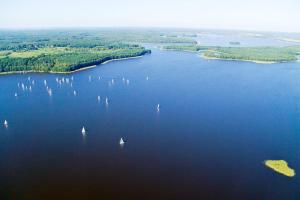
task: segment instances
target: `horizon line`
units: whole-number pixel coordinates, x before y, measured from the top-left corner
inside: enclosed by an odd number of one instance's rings
[[[36,31],[43,30],[66,29],[167,29],[176,29],[183,30],[198,31],[202,30],[215,31],[223,31],[244,32],[256,32],[275,33],[285,33],[300,34],[300,32],[296,31],[289,31],[269,30],[260,30],[248,29],[228,28],[217,28],[197,27],[188,27],[158,26],[29,26],[25,27],[17,26],[0,26],[0,30],[12,30],[16,31],[33,30],[38,30]]]

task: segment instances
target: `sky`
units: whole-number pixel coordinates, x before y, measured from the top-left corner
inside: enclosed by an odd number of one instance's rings
[[[227,29],[270,31],[293,32],[300,32],[300,26],[298,21],[300,18],[300,0],[206,0],[0,0],[0,28],[42,28],[65,27],[161,27],[194,28]]]

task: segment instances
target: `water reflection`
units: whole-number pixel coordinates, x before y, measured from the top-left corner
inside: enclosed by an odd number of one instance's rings
[[[82,138],[83,144],[86,144],[86,140],[87,136],[86,134],[82,134]]]

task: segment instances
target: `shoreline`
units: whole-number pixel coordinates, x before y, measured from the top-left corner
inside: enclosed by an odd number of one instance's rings
[[[183,50],[171,49],[167,49],[161,48],[160,50],[166,51],[170,51],[183,52],[196,53],[200,52],[199,51],[187,50]]]
[[[231,61],[235,61],[250,62],[258,64],[273,64],[282,63],[280,62],[271,61],[267,61],[251,60],[235,59],[225,59],[214,57],[205,56],[204,54],[200,54],[200,57],[207,60],[216,60]]]
[[[183,50],[171,49],[167,49],[161,48],[161,50],[168,51],[177,51],[193,53],[198,53],[199,57],[200,57],[207,60],[215,60],[232,61],[250,62],[258,64],[272,64],[287,63],[300,62],[300,56],[297,60],[293,61],[265,61],[255,60],[237,59],[230,59],[214,57],[209,56],[205,56],[204,53],[201,53],[206,50],[202,50],[197,51],[189,50]]]
[[[65,72],[60,72],[48,71],[50,72],[40,71],[33,70],[25,71],[16,71],[4,72],[0,72],[0,76],[3,75],[21,74],[34,73],[39,73],[56,74],[70,74],[78,72],[85,70],[86,70],[97,67],[97,66],[106,64],[110,62],[117,61],[133,59],[141,58],[142,57],[147,54],[144,54],[144,55],[129,57],[124,58],[120,58],[108,60],[104,62],[97,65],[93,65],[85,67],[71,71]]]

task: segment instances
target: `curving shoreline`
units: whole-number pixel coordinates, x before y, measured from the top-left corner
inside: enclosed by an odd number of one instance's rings
[[[230,47],[212,46],[188,45],[184,46],[176,45],[166,46],[165,45],[164,50],[180,51],[191,52],[199,53],[203,59],[224,60],[231,61],[239,61],[250,62],[260,64],[271,64],[292,62],[296,62],[299,60],[300,52],[300,46],[271,47],[268,46],[264,47]]]
[[[231,61],[235,61],[250,62],[258,64],[271,64],[282,63],[280,62],[271,61],[267,61],[251,60],[235,59],[226,59],[215,57],[205,56],[204,54],[200,54],[200,57],[207,60],[216,60]]]
[[[215,57],[207,56],[203,55],[205,54],[200,52],[204,50],[197,51],[189,50],[185,50],[169,49],[163,49],[163,48],[160,50],[169,51],[174,51],[183,52],[196,53],[200,53],[199,56],[200,57],[207,60],[216,60],[231,61],[235,61],[250,62],[258,64],[273,64],[280,63],[280,62],[271,61],[267,61],[251,60],[235,59],[226,59]]]
[[[151,53],[147,53],[142,55],[137,56],[121,58],[113,59],[105,61],[97,65],[92,65],[71,71],[66,72],[62,72],[48,71],[50,72],[42,71],[31,70],[27,71],[16,71],[4,72],[0,72],[0,75],[5,75],[20,74],[35,73],[39,73],[56,74],[71,74],[85,70],[86,70],[97,67],[98,65],[102,65],[106,64],[110,62],[117,61],[133,59],[135,59],[143,57],[145,55],[146,55]]]

